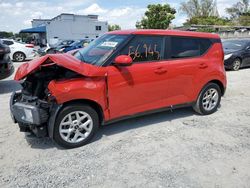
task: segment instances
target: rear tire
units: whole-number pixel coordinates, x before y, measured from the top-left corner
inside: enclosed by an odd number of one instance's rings
[[[65,107],[60,111],[55,123],[54,132],[54,139],[57,144],[65,148],[74,148],[82,146],[90,142],[91,140],[94,136],[99,126],[99,118],[97,112],[91,107],[87,105],[73,104]]]
[[[213,83],[208,83],[201,91],[197,100],[193,108],[197,113],[204,115],[208,115],[214,113],[217,109],[220,103],[221,99],[221,90],[219,86],[217,84]]]
[[[233,63],[232,66],[232,70],[234,71],[238,71],[240,69],[241,65],[241,60],[238,58],[236,58]]]
[[[23,62],[25,59],[26,58],[24,53],[22,52],[17,52],[13,54],[13,60],[17,62]]]

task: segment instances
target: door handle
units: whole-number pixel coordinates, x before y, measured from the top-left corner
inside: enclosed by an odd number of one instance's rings
[[[166,69],[162,67],[159,67],[155,69],[154,72],[158,74],[162,74],[167,72],[167,70]]]
[[[204,69],[208,67],[209,66],[205,63],[200,63],[199,66],[200,69]]]

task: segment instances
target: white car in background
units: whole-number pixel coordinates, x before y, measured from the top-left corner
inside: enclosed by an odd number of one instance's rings
[[[21,62],[26,60],[30,60],[34,58],[37,54],[33,44],[27,44],[16,41],[12,39],[1,39],[3,43],[9,46],[11,51],[10,56],[13,61]]]

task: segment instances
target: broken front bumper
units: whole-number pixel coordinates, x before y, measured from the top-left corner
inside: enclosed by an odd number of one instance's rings
[[[10,106],[11,116],[14,122],[19,124],[20,131],[23,132],[33,132],[39,137],[48,135],[47,134],[47,122],[49,118],[49,107],[48,103],[45,102],[40,100],[35,97],[27,97],[29,96],[23,97],[22,95],[19,91],[19,93],[14,92],[11,97],[10,104]]]

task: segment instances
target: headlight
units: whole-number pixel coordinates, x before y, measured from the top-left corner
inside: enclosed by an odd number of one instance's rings
[[[224,60],[225,60],[229,59],[232,55],[233,54],[228,54],[224,56]]]

